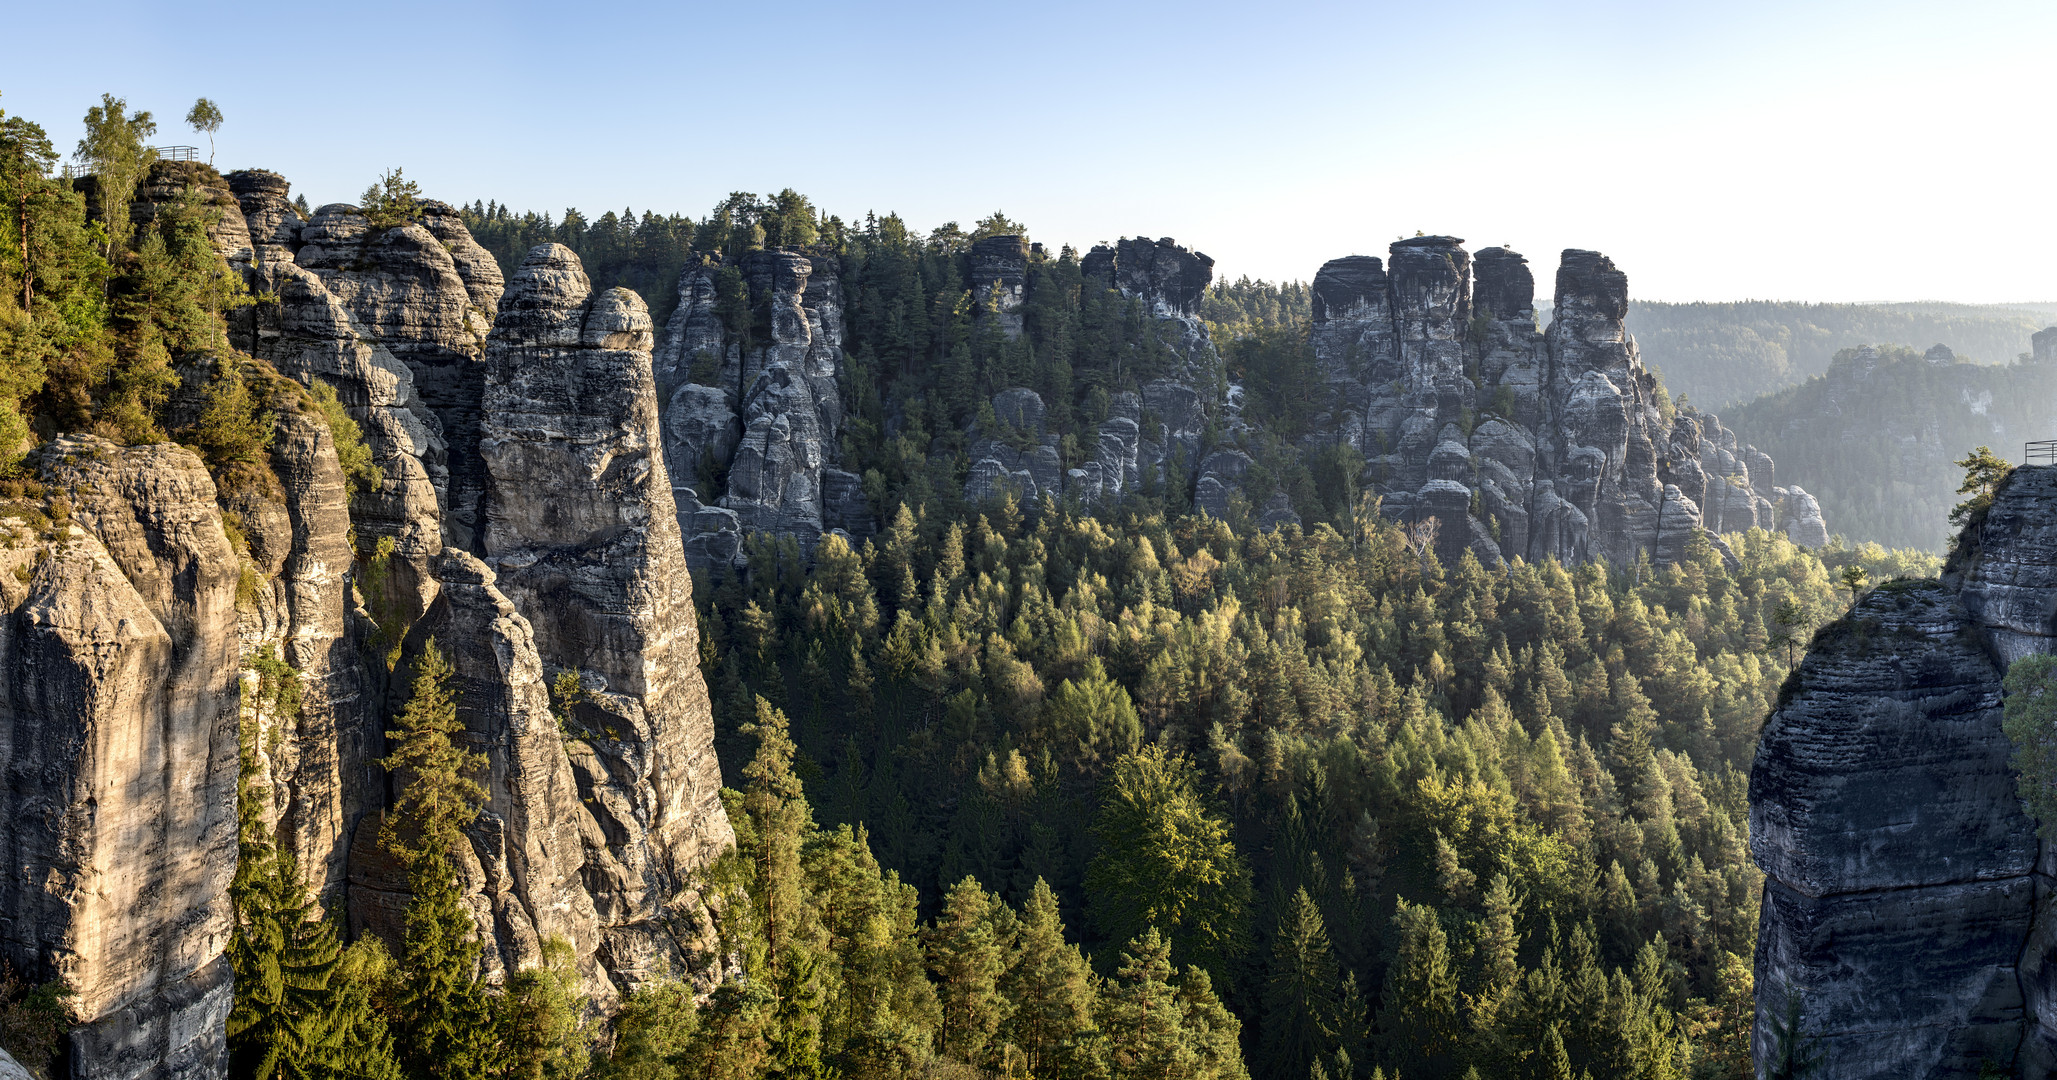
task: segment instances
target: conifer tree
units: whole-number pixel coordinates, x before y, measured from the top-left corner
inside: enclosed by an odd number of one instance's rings
[[[1087,870],[1086,883],[1095,920],[1114,940],[1131,939],[1168,926],[1168,939],[1180,957],[1205,966],[1221,965],[1242,951],[1242,917],[1249,897],[1249,873],[1231,838],[1227,822],[1210,809],[1199,795],[1197,773],[1189,759],[1154,743],[1115,761],[1093,829],[1102,847]]]
[[[1003,1038],[1022,1052],[1030,1076],[1071,1079],[1092,1076],[1100,1051],[1094,1017],[1096,991],[1092,974],[1077,946],[1065,940],[1055,894],[1040,876],[1022,910],[1015,953],[1001,987],[1013,1009],[1001,1030]]]
[[[450,681],[454,672],[431,638],[415,662],[411,697],[392,731],[393,751],[381,764],[401,779],[400,793],[381,827],[381,840],[408,872],[412,894],[406,909],[395,1010],[400,1020],[399,1047],[405,1073],[419,1080],[464,1080],[491,1075],[504,1052],[495,1036],[491,1005],[477,968],[480,946],[475,922],[463,903],[455,863],[485,793],[468,775],[485,765],[483,756],[460,749],[456,741],[463,731]]]
[[[1011,1011],[1011,1005],[999,991],[999,981],[1005,969],[1007,951],[1012,943],[1002,939],[995,926],[996,908],[1004,914],[1004,905],[984,890],[974,878],[966,877],[948,892],[936,924],[926,933],[929,968],[935,978],[942,1020],[937,1039],[944,1055],[958,1061],[982,1065],[988,1058],[992,1039]]]
[[[1379,1024],[1384,1045],[1386,1063],[1413,1076],[1447,1076],[1456,1034],[1456,982],[1445,932],[1433,908],[1401,901],[1393,921],[1399,940],[1398,953],[1388,980]]]
[[[1193,1074],[1195,1054],[1185,1038],[1183,1013],[1171,983],[1170,947],[1153,926],[1131,942],[1123,952],[1114,987],[1104,999],[1102,1023],[1108,1035],[1109,1062],[1115,1080],[1180,1080]]]
[[[1307,1074],[1310,1067],[1337,1048],[1340,1034],[1339,1000],[1342,993],[1336,963],[1322,916],[1304,887],[1297,890],[1283,912],[1272,941],[1264,991],[1263,1069],[1266,1076],[1278,1080],[1297,1080]]]

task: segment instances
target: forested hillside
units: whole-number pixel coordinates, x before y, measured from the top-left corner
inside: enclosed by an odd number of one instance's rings
[[[1727,411],[1722,417],[1742,435],[1774,456],[1782,479],[1816,494],[1833,528],[1852,539],[1940,552],[1954,531],[1948,519],[1964,470],[1954,463],[1977,446],[1986,445],[2005,458],[2019,462],[2024,442],[2057,438],[2057,351],[2057,334],[2044,339],[2044,353],[2002,364],[1974,364],[1897,346],[1839,351],[1826,374]]]
[[[1746,1076],[1759,880],[1746,855],[1745,761],[1800,649],[1870,581],[1936,574],[1937,558],[1871,546],[1810,551],[1766,530],[1681,538],[1675,564],[1438,559],[1434,527],[1387,518],[1346,446],[1302,442],[1315,375],[1306,287],[1237,280],[1199,295],[1207,339],[1179,340],[1135,298],[1090,276],[1071,247],[1028,261],[1018,338],[974,312],[971,244],[1026,231],[1003,215],[922,232],[893,214],[844,223],[795,194],[731,197],[704,218],[453,212],[391,171],[360,202],[298,217],[277,174],[154,160],[151,117],[110,96],[89,114],[75,183],[36,124],[0,119],[0,468],[11,546],[5,640],[67,677],[4,692],[23,732],[5,744],[21,843],[5,924],[0,1041],[38,1070],[124,1055],[141,1076],[165,1039],[221,1053],[180,1075],[347,1078],[1057,1077],[1084,1080],[1294,1080]],[[773,329],[730,257],[770,251],[835,267],[847,308],[847,426],[828,454],[860,477],[869,535],[749,536],[740,561],[687,577],[664,469],[650,343],[686,267],[709,268],[725,323],[746,349]],[[1113,500],[967,495],[965,447],[1023,438],[991,406],[996,391],[1034,388],[1067,465],[1119,395],[1208,350],[1237,383],[1251,481],[1298,510],[1268,517],[1239,493],[1204,513],[1171,464]],[[117,910],[48,903],[72,865],[97,860],[190,890],[193,910],[151,893]],[[147,782],[198,808],[178,832],[128,801],[137,829],[60,833]],[[129,759],[82,752],[149,724],[200,740],[192,758],[116,776]],[[577,480],[626,495],[572,531],[566,460],[630,462]],[[688,757],[716,769],[727,786],[681,824]],[[476,520],[456,521],[460,467],[477,469]],[[637,642],[610,683],[594,655]]]
[[[1734,405],[1785,389],[1825,372],[1837,352],[1868,344],[1925,350],[1937,343],[1948,343],[1959,355],[1983,364],[2004,364],[2029,351],[2031,334],[2057,322],[2057,304],[1974,305],[1939,303],[1820,304],[1764,301],[1677,303],[1631,301],[1627,321],[1650,364],[1660,370],[1673,393],[1686,395],[1694,404],[1726,413]]]

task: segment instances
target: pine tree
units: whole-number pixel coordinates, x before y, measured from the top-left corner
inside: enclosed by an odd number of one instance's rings
[[[1379,1022],[1387,1063],[1410,1076],[1445,1076],[1455,1047],[1456,987],[1446,935],[1433,908],[1400,900],[1393,922],[1400,942],[1392,971],[1389,975]]]
[[[484,756],[462,750],[455,741],[464,731],[449,683],[454,672],[431,638],[417,659],[411,697],[392,732],[393,750],[381,765],[402,778],[400,794],[381,827],[381,840],[408,871],[412,893],[406,911],[395,1010],[401,1021],[399,1044],[403,1066],[410,1077],[454,1080],[491,1075],[503,1051],[495,1036],[491,1005],[477,967],[480,948],[476,924],[462,900],[455,862],[486,793],[466,775],[484,766]]]
[[[943,1017],[937,1040],[945,1057],[980,1065],[989,1058],[991,1040],[1012,1009],[998,988],[1011,942],[1002,939],[995,926],[995,913],[1005,913],[1004,905],[984,890],[974,878],[966,877],[949,891],[935,925],[926,933],[929,968],[935,980]]]
[[[1055,894],[1040,876],[1022,908],[1015,953],[1001,987],[1014,1009],[1000,1030],[1004,1039],[1022,1052],[1029,1076],[1071,1079],[1092,1076],[1099,1050],[1094,1015],[1096,991],[1092,974],[1077,946],[1065,940]]]
[[[1183,1013],[1171,983],[1170,947],[1153,927],[1131,942],[1124,951],[1113,989],[1106,995],[1102,1018],[1109,1040],[1109,1060],[1115,1080],[1183,1080],[1194,1072],[1195,1055],[1185,1038]]]
[[[227,950],[236,976],[234,1004],[226,1025],[234,1074],[254,1080],[311,1075],[321,1051],[333,1038],[330,984],[343,952],[333,922],[320,917],[290,854],[279,851],[264,820],[263,797],[256,782],[260,771],[254,751],[255,723],[246,710],[238,785],[238,864],[230,889],[236,927]]]
[[[1266,1076],[1279,1080],[1298,1080],[1308,1074],[1309,1067],[1336,1049],[1341,1035],[1338,1008],[1341,991],[1336,964],[1322,916],[1303,887],[1297,890],[1282,914],[1271,947],[1264,994],[1263,1065]]]

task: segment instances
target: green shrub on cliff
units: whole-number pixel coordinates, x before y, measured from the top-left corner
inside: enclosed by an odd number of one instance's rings
[[[2002,685],[2006,695],[2003,726],[2014,747],[2013,763],[2018,773],[2019,792],[2031,815],[2041,823],[2040,830],[2045,839],[2057,839],[2057,656],[2039,655],[2021,658],[2010,664]]]

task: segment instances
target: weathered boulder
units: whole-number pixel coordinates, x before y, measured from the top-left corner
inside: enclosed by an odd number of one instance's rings
[[[571,762],[603,848],[589,852],[584,877],[602,925],[601,960],[617,984],[629,986],[661,969],[670,948],[661,921],[676,890],[734,839],[719,799],[720,773],[714,756],[711,708],[698,663],[698,639],[688,573],[662,440],[651,356],[651,322],[641,299],[623,288],[594,295],[576,255],[553,243],[531,251],[509,288],[487,352],[480,449],[490,476],[482,544],[503,593],[529,621],[540,660],[549,670],[576,672],[582,688],[568,721],[589,749]]]
[[[34,451],[29,464],[70,506],[70,518],[44,540],[7,547],[8,573],[0,574],[0,669],[9,673],[0,703],[0,761],[5,761],[0,855],[11,869],[0,881],[0,947],[19,968],[60,976],[77,995],[69,1004],[83,1022],[70,1036],[74,1074],[99,1078],[222,1076],[232,976],[223,952],[231,920],[227,889],[236,860],[238,560],[222,529],[214,485],[197,456],[176,446],[121,447],[93,436],[65,436]],[[23,539],[36,535],[18,520],[9,526]]]

